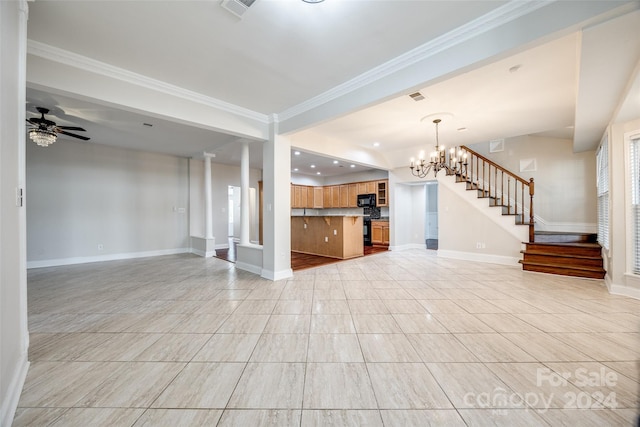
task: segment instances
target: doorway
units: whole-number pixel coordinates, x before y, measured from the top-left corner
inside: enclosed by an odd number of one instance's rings
[[[438,249],[438,185],[437,181],[425,183],[425,197],[426,205],[425,210],[426,214],[425,219],[425,236],[426,248],[436,250]]]

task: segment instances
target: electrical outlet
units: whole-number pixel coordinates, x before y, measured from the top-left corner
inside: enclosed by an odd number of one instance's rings
[[[303,224],[303,228],[306,229],[307,228],[307,224],[305,224],[307,223]]]
[[[325,237],[325,242],[328,242],[328,237]]]
[[[338,235],[337,234],[337,230],[334,229],[333,232],[334,236]]]

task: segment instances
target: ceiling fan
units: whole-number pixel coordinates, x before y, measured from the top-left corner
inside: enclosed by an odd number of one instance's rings
[[[57,134],[61,134],[87,141],[91,138],[84,136],[68,132],[69,130],[78,131],[87,131],[81,127],[71,126],[58,126],[55,122],[45,118],[45,114],[49,114],[49,109],[41,107],[36,107],[37,111],[41,114],[40,118],[35,118],[27,119],[27,122],[32,126],[29,131],[29,137],[40,146],[48,146],[57,140]]]

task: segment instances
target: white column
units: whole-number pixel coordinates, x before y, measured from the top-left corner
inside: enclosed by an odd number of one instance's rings
[[[0,425],[11,425],[29,366],[28,355],[29,337],[27,319],[26,218],[26,192],[20,197],[20,192],[25,190],[25,124],[26,53],[28,6],[26,0],[16,1],[0,1],[1,42],[0,81],[0,130],[0,200],[0,270],[2,274],[0,281],[0,370],[3,384],[0,388]]]
[[[291,164],[290,159],[291,142],[284,136],[278,134],[278,125],[275,120],[270,126],[269,139],[264,143],[263,152],[263,198],[264,202],[263,211],[263,267],[262,277],[272,280],[278,280],[292,276],[291,263],[291,239],[290,184],[291,180],[290,169]]]
[[[250,243],[250,237],[249,239],[250,229],[249,194],[249,152],[248,141],[242,141],[241,162],[241,218],[240,241],[240,245],[246,245]]]
[[[205,192],[205,239],[213,239],[213,214],[212,193],[211,170],[211,158],[216,155],[204,152],[204,163],[205,167],[204,170]]]

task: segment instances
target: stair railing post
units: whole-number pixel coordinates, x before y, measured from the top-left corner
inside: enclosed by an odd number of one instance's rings
[[[534,208],[533,201],[535,190],[534,178],[530,178],[529,183],[530,203],[529,226],[529,242],[533,243],[535,241],[534,222]]]

